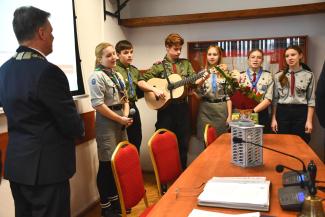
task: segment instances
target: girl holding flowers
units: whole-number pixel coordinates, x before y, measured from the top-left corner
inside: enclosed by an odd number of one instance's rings
[[[262,50],[258,49],[252,49],[248,54],[248,68],[244,71],[240,72],[239,85],[241,87],[240,90],[248,90],[244,94],[256,101],[250,108],[252,113],[258,113],[259,124],[264,125],[264,132],[270,132],[270,117],[268,109],[272,101],[273,95],[273,90],[274,82],[272,76],[270,72],[263,69],[262,67],[264,55]]]

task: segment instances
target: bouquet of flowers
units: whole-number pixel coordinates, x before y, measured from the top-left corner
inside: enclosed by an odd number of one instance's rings
[[[261,101],[263,96],[262,94],[251,89],[250,87],[246,86],[240,84],[237,79],[230,76],[217,66],[216,65],[216,69],[226,80],[225,88],[227,93],[230,97],[232,101],[233,106],[238,109],[243,110],[250,110],[254,108]]]

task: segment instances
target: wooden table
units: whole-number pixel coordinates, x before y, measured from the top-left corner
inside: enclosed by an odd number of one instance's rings
[[[258,167],[250,168],[242,168],[231,163],[231,147],[230,134],[223,134],[202,152],[181,175],[174,183],[163,197],[159,201],[150,213],[149,217],[182,217],[188,216],[191,211],[195,208],[205,210],[229,213],[245,213],[254,211],[209,207],[197,206],[197,197],[200,192],[200,186],[211,178],[215,176],[266,176],[271,182],[270,212],[261,212],[266,215],[270,215],[279,217],[292,216],[296,216],[297,212],[287,211],[282,210],[278,201],[278,189],[282,187],[282,174],[275,171],[276,165],[283,164],[294,169],[301,170],[302,166],[300,162],[294,159],[263,148],[263,165]],[[287,135],[265,134],[263,137],[263,145],[284,152],[289,153],[302,159],[307,165],[310,160],[314,160],[318,170],[316,180],[325,180],[325,166],[313,151],[300,137],[292,135]],[[318,195],[324,197],[325,193],[318,191]],[[180,192],[176,196],[176,191]]]

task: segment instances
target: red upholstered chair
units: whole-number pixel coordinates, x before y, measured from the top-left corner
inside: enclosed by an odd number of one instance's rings
[[[153,134],[148,143],[150,155],[154,170],[158,189],[159,196],[163,195],[162,194],[161,184],[166,185],[171,182],[177,179],[182,172],[179,154],[177,137],[174,133],[166,129],[159,129]]]
[[[140,216],[145,216],[149,213],[153,206],[148,207],[148,203],[142,174],[138,152],[135,146],[131,144],[127,141],[124,141],[119,143],[114,152],[111,159],[113,172],[117,188],[123,217],[126,217],[126,209],[130,209],[138,204],[143,197],[145,204],[147,208]]]
[[[212,143],[217,137],[217,133],[215,128],[210,124],[206,124],[204,131],[204,139],[205,147],[206,147]]]

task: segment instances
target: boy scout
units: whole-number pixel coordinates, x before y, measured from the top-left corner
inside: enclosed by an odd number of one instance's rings
[[[128,138],[131,143],[135,145],[140,154],[140,149],[142,138],[141,122],[140,115],[139,111],[136,105],[137,98],[138,85],[138,81],[140,76],[140,72],[135,66],[131,65],[133,58],[133,46],[129,41],[125,40],[121,40],[115,45],[115,49],[117,53],[118,58],[115,69],[118,72],[123,76],[126,87],[128,97],[129,101],[129,107],[135,109],[136,113],[132,116],[133,118],[133,124],[127,128],[127,132]]]
[[[181,163],[184,170],[186,167],[187,159],[188,143],[190,135],[190,117],[188,104],[187,97],[179,99],[172,99],[170,104],[169,104],[162,109],[158,110],[157,115],[156,129],[165,128],[170,130],[176,134],[178,140]],[[158,78],[167,79],[167,77],[173,73],[177,73],[183,78],[191,76],[195,73],[190,62],[186,59],[179,58],[184,40],[179,34],[173,34],[169,34],[165,40],[166,55],[162,61],[153,65],[148,71],[140,77],[139,85],[150,85],[145,82],[154,77]],[[164,93],[156,89],[155,95],[158,97],[164,98]],[[196,84],[201,84],[205,78],[197,80]]]

